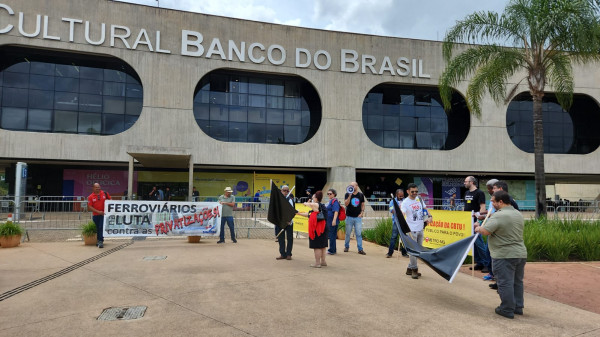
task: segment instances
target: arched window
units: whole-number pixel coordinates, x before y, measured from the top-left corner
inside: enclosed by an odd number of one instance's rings
[[[572,108],[568,111],[563,110],[557,102],[555,95],[547,93],[544,96],[542,106],[543,112],[544,152],[560,154],[587,154],[596,150],[600,144],[600,134],[597,130],[597,126],[600,126],[600,109],[598,105],[591,97],[581,94],[574,94]],[[530,153],[534,153],[533,123],[532,119],[533,111],[533,103],[530,93],[521,93],[512,100],[508,107],[506,117],[507,132],[513,143],[521,150]]]
[[[234,71],[217,70],[210,73],[202,78],[196,88],[194,98],[194,116],[201,129],[214,139],[229,142],[300,144],[311,138],[319,128],[321,117],[321,104],[317,92],[309,82],[298,77],[280,76]]]
[[[457,93],[452,96],[452,111],[446,112],[442,106],[441,100],[437,88],[418,87],[393,84],[382,84],[375,87],[368,93],[363,102],[363,126],[369,138],[376,144],[385,148],[409,149],[448,150],[454,149],[464,142],[468,134],[470,126],[470,117],[464,98]]]
[[[132,68],[122,61],[112,57],[103,57],[17,47],[1,47],[0,55],[0,128],[10,130],[33,131],[37,132],[114,135],[130,128],[138,118],[142,110],[143,90],[140,79]]]

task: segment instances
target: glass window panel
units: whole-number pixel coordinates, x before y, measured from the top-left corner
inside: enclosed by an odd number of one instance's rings
[[[248,112],[246,107],[240,107],[230,106],[229,109],[229,121],[234,122],[247,122],[248,120]]]
[[[143,108],[143,99],[141,98],[126,98],[126,114],[129,115],[134,115],[138,116],[140,115]]]
[[[302,141],[303,143],[306,139],[309,133],[310,129],[309,127],[301,127],[302,135]]]
[[[140,84],[140,81],[132,76],[128,74],[126,74],[126,83],[129,83]]]
[[[247,123],[236,123],[232,122],[230,123],[229,124],[229,141],[236,142],[247,142],[247,136],[248,132]]]
[[[431,112],[431,118],[435,118],[447,120],[447,116],[443,108],[441,107],[431,107],[430,114]]]
[[[208,104],[194,104],[194,117],[195,119],[204,120],[208,120],[210,119],[209,106]]]
[[[33,61],[35,62],[31,62],[30,67],[30,72],[31,74],[35,74],[53,76],[55,75],[55,64],[51,63],[37,62]]]
[[[30,63],[26,61],[22,60],[24,61],[11,65],[4,70],[6,72],[15,72],[28,73],[30,68]]]
[[[38,75],[30,75],[30,88],[32,89],[47,90],[54,90],[54,77],[52,76]]]
[[[97,134],[101,133],[101,114],[89,113],[79,113],[78,133],[91,134]]]
[[[53,109],[54,103],[53,105],[54,99],[54,91],[30,90],[29,91],[29,100],[28,98],[30,108],[45,109]]]
[[[432,133],[431,136],[431,143],[432,149],[434,149],[438,150],[443,149],[445,144],[446,138],[446,134],[440,133]]]
[[[409,131],[414,132],[416,129],[417,125],[416,123],[417,119],[412,117],[401,117],[400,120],[400,126],[399,130],[402,131]]]
[[[80,111],[89,112],[94,112],[99,113],[103,111],[103,97],[99,95],[80,94],[79,109]]]
[[[519,104],[519,108],[521,111],[525,111],[532,112],[533,110],[533,102],[531,101],[520,101]]]
[[[137,116],[131,116],[125,115],[124,130],[126,130],[130,128],[134,125],[138,118]]]
[[[256,95],[249,95],[249,106],[254,107],[266,107],[266,96]]]
[[[142,98],[143,96],[143,89],[141,85],[139,84],[128,83],[126,89],[126,96],[129,97]]]
[[[402,148],[407,149],[411,149],[416,148],[415,145],[415,133],[413,132],[400,132],[399,147]]]
[[[199,91],[194,98],[194,102],[197,103],[209,103],[210,101],[210,93],[209,91],[205,91],[201,90],[203,91]]]
[[[384,116],[383,119],[383,124],[384,130],[388,130],[391,131],[395,130],[399,130],[399,117],[397,116]]]
[[[248,122],[251,123],[265,123],[266,121],[266,109],[262,108],[248,108]]]
[[[102,95],[103,86],[103,82],[102,81],[83,79],[85,80],[80,80],[80,92],[82,93],[98,95]]]
[[[563,110],[561,106],[557,103],[552,102],[551,104],[550,102],[545,104],[548,106],[549,111],[559,112],[563,112]]]
[[[549,120],[547,120],[551,123],[562,123],[563,121],[563,114],[566,114],[561,111],[553,111],[549,112]],[[544,117],[544,121],[546,120]]]
[[[266,127],[266,143],[281,144],[284,142],[283,129],[283,125],[273,125],[267,124]]]
[[[214,121],[210,120],[210,136],[218,140],[225,141],[229,140],[228,139],[228,122]]]
[[[416,93],[415,91],[415,104],[418,105],[425,105],[429,106],[431,103],[431,93],[429,92],[421,92],[417,91]]]
[[[402,116],[411,117],[415,117],[415,106],[411,105],[401,105],[400,110],[400,115]]]
[[[298,144],[302,143],[305,137],[303,134],[303,129],[299,126],[286,126],[288,125],[284,126],[284,139],[285,143],[292,144]]]
[[[248,81],[246,77],[239,76],[235,75],[231,75],[233,76],[230,76],[229,85],[229,92],[234,93],[247,93],[248,87],[247,81]]]
[[[228,77],[227,75],[219,74],[211,74],[210,77],[210,90],[214,92],[220,92],[224,93],[227,92],[228,86]]]
[[[274,80],[272,79],[268,81],[267,91],[267,95],[274,96],[284,96],[284,81],[280,80]]]
[[[276,109],[283,109],[284,107],[284,98],[282,97],[267,96],[267,108]]]
[[[250,78],[249,81],[249,93],[251,94],[266,95],[267,92],[266,87],[266,80],[261,78]]]
[[[29,86],[29,74],[25,73],[17,73],[5,72],[4,77],[3,84],[5,87],[18,88],[28,88]]]
[[[219,104],[223,105],[228,104],[228,102],[227,98],[228,94],[224,92],[220,92],[210,91],[210,104]]]
[[[246,94],[233,93],[228,95],[230,95],[230,105],[240,106],[244,106],[244,107],[248,105],[248,95]]]
[[[371,103],[369,103],[368,106],[368,115],[383,115],[383,109],[381,104]]]
[[[118,114],[124,114],[125,110],[125,98],[123,97],[107,96],[103,96],[103,108],[104,106],[103,113]]]
[[[77,133],[78,113],[73,111],[65,111],[55,110],[54,115],[54,132],[64,132]]]
[[[3,129],[20,130],[26,130],[27,109],[23,108],[2,107],[2,114],[1,125]]]
[[[379,129],[368,129],[367,128],[366,133],[370,140],[377,145],[384,147],[383,136],[383,131]]]
[[[284,93],[285,97],[299,97],[301,96],[300,91],[300,86],[298,82],[294,81],[285,81],[285,86]]]
[[[55,69],[57,78],[58,77],[67,77],[78,78],[79,74],[78,67],[73,65],[69,65],[57,64]]]
[[[300,98],[290,97],[286,97],[285,100],[285,109],[294,110],[301,110],[301,100]]]
[[[383,98],[383,93],[379,92],[370,92],[369,94],[368,92],[367,99],[368,103],[378,105],[382,104]]]
[[[78,98],[79,94],[71,92],[55,92],[54,99],[54,109],[61,110],[74,110],[74,111],[78,110]]]
[[[429,118],[431,116],[430,107],[428,106],[415,106],[415,116],[419,118],[423,118],[425,117]]]
[[[422,132],[429,132],[430,130],[430,118],[417,118],[417,131]]]
[[[526,136],[533,136],[533,127],[532,123],[517,122],[516,121],[514,131],[515,129],[515,135]]]
[[[413,93],[407,92],[402,92],[401,95],[401,103],[399,104],[406,105],[414,105],[415,101],[415,97]]]
[[[395,131],[384,131],[384,142],[383,146],[387,148],[399,148],[399,133]]]
[[[3,88],[2,106],[9,107],[27,107],[28,103],[28,89],[7,88]]]
[[[309,127],[310,125],[310,120],[311,122],[310,115],[310,111],[302,111],[302,126]]]
[[[113,96],[119,96],[124,97],[125,95],[125,91],[126,85],[125,83],[111,82],[104,82],[103,93],[104,95]]]
[[[207,118],[206,120],[196,120],[201,129],[205,134],[210,135],[210,122]]]
[[[265,124],[260,124],[248,123],[248,142],[261,143],[265,143]]]
[[[104,81],[113,82],[125,82],[127,78],[126,74],[120,71],[111,69],[103,69],[104,75]]]
[[[367,119],[367,129],[383,129],[383,116],[379,115],[369,115]]]
[[[275,109],[267,109],[267,124],[283,124],[283,110]]]
[[[431,134],[428,132],[416,132],[416,141],[417,147],[415,148],[422,149],[431,149],[431,143],[432,145],[431,138]]]
[[[27,129],[35,131],[51,131],[52,127],[51,122],[52,124],[52,110],[33,109],[29,109],[29,113],[27,121]]]
[[[291,110],[285,110],[284,113],[284,124],[287,125],[295,125],[299,126],[302,125],[302,113],[301,111]]]
[[[447,133],[447,119],[433,119],[433,118],[429,121],[431,121],[430,128],[431,132],[434,132]]]
[[[98,68],[94,68],[82,66],[79,68],[80,72],[80,78],[82,79],[103,80],[103,69]]]
[[[210,105],[210,120],[213,121],[228,121],[229,118],[228,113],[228,106],[222,105]],[[211,122],[211,128],[213,124]]]
[[[305,97],[301,97],[300,99],[301,105],[301,109],[304,110],[310,110],[310,108],[307,102]]]
[[[56,91],[67,92],[78,92],[79,90],[79,79],[75,78],[66,78],[56,77],[55,80],[55,89]]]
[[[102,133],[106,135],[112,135],[117,134],[125,130],[124,123],[124,116],[122,115],[102,114]]]
[[[385,104],[383,105],[382,106],[383,110],[383,114],[389,116],[399,116],[400,112],[400,105],[395,105]]]

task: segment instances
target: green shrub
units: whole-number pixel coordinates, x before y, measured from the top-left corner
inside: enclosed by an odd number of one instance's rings
[[[23,229],[17,224],[10,221],[7,221],[7,222],[0,224],[0,236],[7,236],[22,235],[23,233]]]
[[[600,226],[590,226],[587,228],[585,228],[577,232],[574,236],[575,252],[579,259],[586,261],[600,261]]]
[[[341,220],[337,226],[337,230],[339,231],[342,230],[340,231],[345,231],[346,224],[345,220]]]
[[[383,246],[389,246],[392,233],[392,222],[391,218],[382,218],[377,220],[376,225],[374,228],[363,230],[362,235],[365,240],[376,243]]]
[[[90,220],[88,223],[81,225],[82,235],[85,236],[93,236],[97,235],[97,230],[96,226],[94,222]]]

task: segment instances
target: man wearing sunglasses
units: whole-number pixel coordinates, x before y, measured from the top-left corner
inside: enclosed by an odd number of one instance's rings
[[[425,225],[425,220],[424,213],[426,209],[424,204],[418,194],[418,188],[416,184],[412,183],[407,186],[408,196],[402,203],[401,210],[411,231],[407,234],[420,245],[422,245],[423,239],[423,233]],[[417,279],[422,275],[418,271],[417,259],[414,255],[409,257],[409,264],[405,275],[411,275],[412,279]],[[430,221],[431,217],[426,220]]]

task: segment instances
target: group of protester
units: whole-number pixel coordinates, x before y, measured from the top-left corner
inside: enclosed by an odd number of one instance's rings
[[[465,177],[464,185],[467,190],[464,197],[465,203],[465,211],[472,211],[475,218],[474,232],[481,234],[475,241],[474,257],[476,264],[474,268],[488,274],[483,278],[487,280],[496,280],[496,284],[490,284],[490,288],[497,289],[502,303],[494,310],[497,314],[509,318],[523,314],[524,303],[523,296],[523,281],[527,252],[523,239],[524,220],[515,201],[508,193],[508,186],[505,182],[494,179],[488,181],[486,186],[491,198],[487,210],[485,203],[485,195],[477,186],[477,179],[472,176]],[[337,255],[336,243],[337,229],[341,207],[337,197],[337,191],[332,188],[327,191],[328,201],[326,205],[322,204],[323,196],[322,191],[317,191],[303,204],[311,209],[307,212],[296,213],[309,218],[309,247],[314,250],[315,262],[309,267],[318,268],[327,266],[326,255]],[[398,203],[410,230],[408,234],[417,244],[422,245],[425,226],[432,220],[423,201],[418,195],[418,185],[410,183],[407,187],[408,198],[404,198],[404,190],[398,189],[390,204],[389,210],[393,215],[393,227],[391,241],[386,257],[391,257],[401,229],[395,211],[394,202]],[[346,220],[346,230],[344,246],[344,252],[349,252],[351,234],[354,229],[359,254],[366,255],[362,245],[362,218],[364,214],[365,196],[359,191],[357,182],[352,182],[344,197]],[[97,228],[97,246],[103,249],[103,221],[105,201],[111,199],[110,195],[101,189],[99,184],[95,183],[88,199],[88,207],[93,213],[93,219]],[[225,242],[225,224],[229,226],[231,242],[237,243],[234,230],[233,209],[236,201],[231,188],[227,186],[218,200],[222,207],[219,244]],[[275,229],[279,245],[279,254],[276,260],[292,260],[293,238],[293,221],[282,230]],[[411,254],[406,274],[417,280],[421,275],[418,270],[417,258]],[[295,206],[294,196],[290,192],[289,186],[285,185],[280,190],[291,206]],[[486,244],[481,235],[489,236]]]

